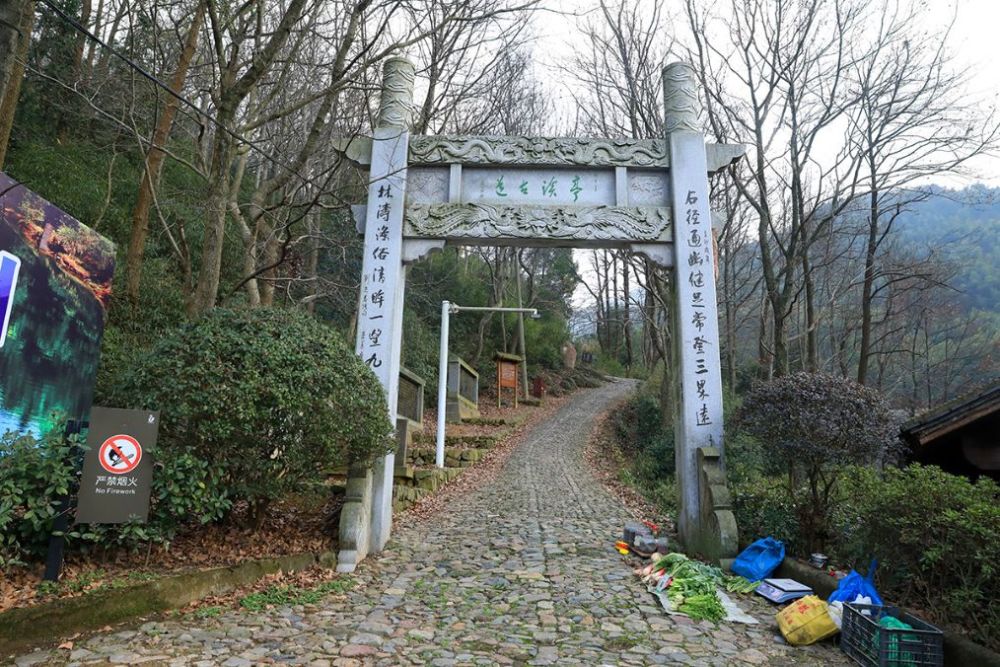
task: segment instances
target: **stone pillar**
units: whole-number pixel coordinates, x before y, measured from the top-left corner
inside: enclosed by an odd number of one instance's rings
[[[714,448],[720,455],[723,450],[723,422],[721,368],[714,263],[705,142],[698,123],[700,105],[694,71],[685,63],[673,63],[663,70],[665,125],[670,153],[670,183],[673,226],[674,278],[673,331],[676,375],[678,379],[675,422],[676,471],[680,496],[679,525],[680,540],[690,549],[716,555],[719,551],[719,536],[705,515],[714,509],[702,507],[698,455],[699,447]],[[730,545],[735,540],[723,540],[721,544]]]
[[[577,352],[573,342],[569,342],[564,346],[563,353],[563,363],[565,368],[574,371],[577,359]]]
[[[400,363],[405,269],[403,264],[402,227],[406,188],[406,174],[410,119],[415,72],[413,64],[402,58],[391,58],[384,63],[380,105],[373,141],[366,213],[365,235],[356,347],[356,351],[377,376],[385,389],[390,423],[395,425]],[[341,549],[338,559],[338,571],[351,572],[369,551],[379,552],[388,540],[391,529],[394,453],[376,460],[372,470],[366,473],[371,479],[368,501],[349,496],[341,517]],[[348,484],[349,489],[359,471],[354,466]],[[366,485],[358,483],[356,488],[364,489]]]

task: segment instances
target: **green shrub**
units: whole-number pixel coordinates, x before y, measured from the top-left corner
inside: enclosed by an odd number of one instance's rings
[[[946,473],[938,468],[913,465],[903,469],[888,469],[882,479],[872,470],[853,471],[846,478],[844,500],[839,512],[840,536],[834,553],[847,562],[864,563],[871,556],[879,558],[878,583],[889,598],[931,612],[938,621],[959,621],[981,641],[995,641],[1000,634],[1000,610],[996,603],[1000,593],[998,566],[1000,562],[1000,486],[985,477],[974,483],[965,478]]]
[[[640,450],[645,449],[648,443],[658,438],[661,434],[661,409],[658,401],[655,396],[644,392],[637,392],[614,415],[614,424],[618,438],[627,448]]]
[[[676,515],[678,497],[674,478],[675,466],[674,439],[672,430],[662,428],[660,401],[655,395],[647,391],[639,391],[623,404],[612,416],[616,439],[626,458],[623,481],[637,490],[668,514]]]
[[[562,350],[563,346],[569,339],[567,320],[558,315],[544,310],[540,319],[533,319],[526,316],[524,320],[525,330],[525,345],[527,360],[531,368],[558,369],[563,368],[563,357]],[[512,330],[516,332],[516,316],[510,320],[513,324]]]
[[[90,525],[82,532],[73,532],[70,536],[82,538],[86,542],[95,542],[103,546],[116,545],[132,548],[149,542],[167,545],[185,528],[218,521],[226,515],[232,503],[221,476],[210,464],[182,448],[157,447],[153,453],[154,463],[149,515],[146,523],[133,522],[116,525]]]
[[[845,378],[819,373],[798,373],[755,385],[737,413],[737,427],[757,439],[770,450],[784,459],[788,474],[787,490],[790,501],[795,501],[802,535],[810,550],[823,550],[829,538],[828,513],[844,465],[869,463],[892,442],[894,424],[886,403],[878,392]],[[806,499],[800,499],[803,485],[806,489]]]
[[[986,478],[974,483],[936,468],[913,465],[904,469],[890,468],[883,474],[869,467],[844,466],[837,494],[831,500],[829,521],[831,537],[826,551],[837,565],[865,568],[873,557],[879,560],[876,581],[881,596],[890,603],[916,609],[933,622],[959,624],[977,641],[1000,649],[1000,610],[995,602],[1000,596],[1000,580],[997,576],[1000,559],[1000,486]],[[809,492],[804,487],[797,496],[790,496],[780,478],[760,477],[731,485],[735,516],[745,542],[769,535],[785,541],[789,554],[805,556],[810,548],[800,528],[798,502],[808,502]]]
[[[44,553],[55,520],[59,513],[60,498],[69,492],[75,477],[73,460],[75,444],[64,439],[57,429],[41,440],[9,432],[0,437],[0,567],[23,563],[25,559]]]
[[[427,391],[431,392],[436,388],[440,350],[440,332],[439,327],[430,327],[411,310],[404,310],[403,326],[402,365],[423,379],[426,383]]]
[[[803,554],[808,552],[800,530],[796,501],[789,494],[783,480],[759,476],[754,476],[733,481],[730,476],[730,489],[734,510],[742,544],[748,544],[760,538],[770,536],[783,541],[789,554]]]
[[[120,405],[161,411],[160,440],[165,451],[187,451],[217,471],[231,499],[248,501],[257,521],[271,500],[320,482],[327,468],[349,462],[369,462],[390,449],[388,421],[383,389],[374,375],[333,330],[298,310],[263,308],[247,310],[216,309],[197,321],[164,334],[152,350],[136,359],[112,393]]]
[[[63,495],[74,491],[84,447],[77,444],[75,436],[66,441],[57,429],[38,441],[30,435],[20,436],[10,433],[0,438],[0,566],[22,564],[45,554]],[[230,500],[207,463],[184,451],[159,450],[154,452],[155,464],[149,516],[146,523],[75,526],[65,534],[70,548],[83,547],[88,543],[133,547],[150,542],[166,544],[187,524],[206,523],[220,519],[230,507]]]

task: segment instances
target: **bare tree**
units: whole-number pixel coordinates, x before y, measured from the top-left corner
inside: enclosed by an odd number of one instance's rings
[[[817,367],[817,316],[809,250],[827,232],[833,219],[853,200],[857,169],[851,155],[843,152],[835,160],[820,161],[818,146],[835,133],[836,125],[851,101],[844,79],[849,55],[848,45],[864,27],[863,4],[847,0],[794,2],[782,0],[730,0],[717,15],[707,16],[688,0],[687,14],[696,38],[693,59],[697,62],[706,94],[710,126],[718,139],[748,144],[752,151],[751,158],[732,171],[738,187],[756,213],[760,258],[770,316],[771,363],[778,375],[790,371],[789,328],[797,299],[806,300],[807,367]],[[724,35],[724,40],[710,40],[704,37],[707,31]]]
[[[980,105],[968,97],[968,74],[959,70],[946,50],[949,29],[931,35],[918,29],[916,9],[911,6],[905,9],[890,0],[882,0],[880,11],[881,22],[871,45],[860,45],[861,55],[855,59],[849,72],[856,102],[849,110],[845,141],[858,156],[867,208],[867,225],[864,252],[864,277],[861,288],[861,332],[858,347],[857,382],[868,382],[870,363],[875,353],[874,338],[875,298],[879,282],[888,277],[880,266],[880,250],[890,236],[896,219],[904,209],[927,196],[919,184],[929,176],[956,171],[966,162],[996,146],[1000,125],[992,115],[984,116]]]
[[[570,66],[564,68],[578,112],[574,132],[599,136],[645,138],[663,136],[661,71],[673,47],[672,33],[665,17],[665,4],[659,0],[642,4],[625,0],[616,3],[601,0],[592,16],[585,19],[581,27],[583,38]],[[584,281],[596,301],[598,337],[604,349],[617,351],[620,343],[628,366],[632,363],[632,321],[633,305],[641,318],[643,356],[649,366],[661,362],[665,371],[662,389],[664,406],[670,406],[670,390],[673,381],[669,323],[670,287],[668,274],[650,262],[637,260],[628,253],[615,251],[592,255],[592,272],[596,286]]]

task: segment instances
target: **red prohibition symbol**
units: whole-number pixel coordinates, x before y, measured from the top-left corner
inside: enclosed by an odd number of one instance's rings
[[[107,438],[99,448],[99,460],[102,467],[108,472],[119,475],[130,472],[136,468],[142,457],[142,449],[138,441],[129,435],[119,434]]]

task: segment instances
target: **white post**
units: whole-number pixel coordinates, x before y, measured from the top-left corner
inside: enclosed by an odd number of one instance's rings
[[[385,62],[379,113],[373,139],[367,209],[356,349],[358,354],[379,379],[385,391],[390,423],[395,426],[401,347],[403,300],[405,276],[402,252],[402,233],[409,135],[408,128],[415,72],[413,64],[403,58],[391,58]],[[367,517],[355,508],[342,514],[340,531],[343,539],[338,560],[338,571],[351,572],[368,551],[380,551],[388,540],[391,528],[394,454],[390,453],[375,462],[372,471],[370,513]],[[361,508],[367,507],[367,500],[358,498]]]
[[[443,468],[445,460],[445,441],[447,386],[448,360],[450,303],[446,300],[442,302],[441,319],[440,348],[438,387],[437,416],[436,463],[437,468]]]
[[[670,179],[674,233],[674,278],[675,344],[679,359],[679,389],[675,422],[675,444],[677,476],[680,495],[679,534],[687,549],[698,549],[704,535],[701,524],[698,449],[705,446],[723,449],[723,417],[721,371],[715,277],[705,140],[698,125],[699,104],[694,72],[688,64],[674,63],[664,68],[665,122],[670,154]]]

